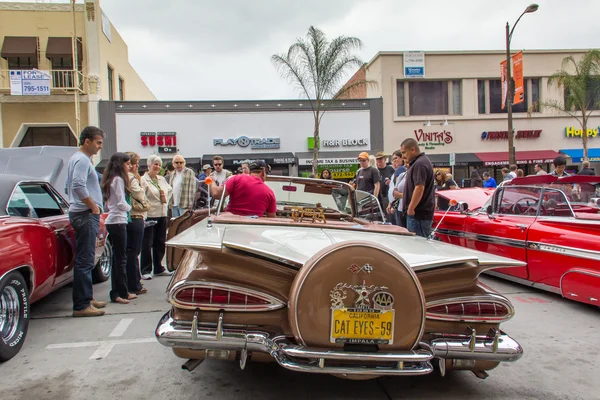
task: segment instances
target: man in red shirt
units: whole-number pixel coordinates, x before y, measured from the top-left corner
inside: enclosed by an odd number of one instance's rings
[[[264,160],[258,160],[249,165],[250,175],[242,174],[234,175],[227,180],[224,186],[211,185],[211,195],[216,198],[221,198],[224,189],[225,191],[224,198],[230,197],[226,211],[236,215],[249,216],[262,216],[266,212],[266,217],[275,217],[277,209],[275,196],[273,192],[265,183],[268,170],[268,166]]]

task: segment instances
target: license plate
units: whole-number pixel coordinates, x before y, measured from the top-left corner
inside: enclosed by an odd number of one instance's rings
[[[331,336],[330,339],[332,343],[369,344],[393,344],[394,322],[394,310],[378,311],[367,311],[344,308],[332,310]]]

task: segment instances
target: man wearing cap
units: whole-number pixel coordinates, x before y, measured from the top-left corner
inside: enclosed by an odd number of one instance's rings
[[[274,193],[265,183],[269,168],[264,160],[258,160],[249,164],[249,174],[240,174],[232,176],[226,181],[224,185],[219,186],[212,184],[210,189],[213,197],[220,198],[225,191],[224,199],[229,195],[229,202],[226,211],[236,215],[247,216],[257,216],[261,217],[266,213],[266,217],[275,217],[277,209],[276,200]]]
[[[380,174],[380,191],[378,199],[380,203],[383,210],[386,210],[389,203],[389,198],[388,200],[387,194],[389,190],[389,185],[393,176],[395,172],[394,166],[387,165],[388,155],[382,151],[376,153],[376,165],[378,170]],[[390,215],[388,213],[387,217],[388,221],[390,219]]]
[[[198,180],[202,182],[204,181],[206,177],[210,175],[212,169],[210,165],[208,164],[204,164],[201,171],[198,175]]]
[[[378,198],[379,196],[381,185],[380,183],[381,177],[378,169],[369,165],[369,154],[366,152],[361,152],[357,158],[361,168],[357,171],[356,178],[356,189],[370,193]]]

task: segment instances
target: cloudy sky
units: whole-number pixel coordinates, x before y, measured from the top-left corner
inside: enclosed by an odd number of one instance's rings
[[[129,46],[129,60],[159,100],[285,99],[301,97],[300,93],[280,77],[270,60],[271,55],[285,52],[298,37],[304,36],[311,24],[321,29],[331,38],[341,35],[357,36],[365,45],[359,54],[365,62],[371,60],[378,51],[431,50],[491,50],[505,49],[505,22],[513,24],[531,0],[305,0],[301,1],[283,0],[101,0],[101,6]],[[597,19],[600,14],[600,0],[537,0],[540,7],[536,13],[524,15],[516,29],[511,45],[512,49],[598,48]],[[54,3],[66,2],[57,0],[45,0]]]

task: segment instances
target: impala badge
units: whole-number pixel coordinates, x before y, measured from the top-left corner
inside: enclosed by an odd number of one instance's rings
[[[373,267],[369,264],[367,263],[361,267],[356,264],[352,264],[348,269],[350,271],[354,273],[358,273],[362,271],[363,272],[367,273],[371,273],[373,271]]]

